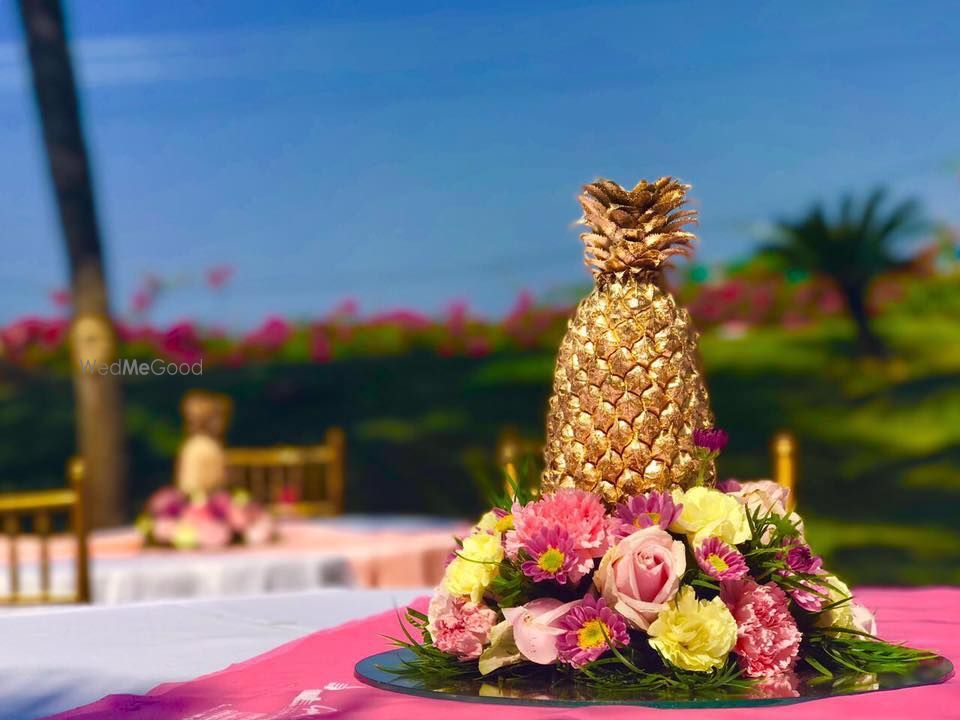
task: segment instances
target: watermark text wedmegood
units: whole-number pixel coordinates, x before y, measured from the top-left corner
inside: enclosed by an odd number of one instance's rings
[[[119,359],[111,363],[105,363],[93,360],[85,360],[80,362],[81,372],[85,374],[107,376],[148,376],[171,375],[203,375],[203,360],[193,363],[176,363],[154,358],[151,362],[129,359]]]

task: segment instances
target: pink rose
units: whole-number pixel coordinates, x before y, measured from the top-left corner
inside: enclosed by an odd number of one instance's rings
[[[481,603],[475,603],[464,597],[454,597],[439,587],[431,599],[428,609],[428,630],[436,648],[446,653],[454,655],[462,660],[477,660],[483,652],[484,645],[489,642],[491,630],[497,618],[495,611]]]
[[[675,595],[679,587],[680,580],[686,569],[685,545],[658,526],[650,526],[633,532],[610,549],[603,557],[593,579],[595,585],[602,595],[608,607],[623,616],[632,628],[646,630],[666,603]]]
[[[557,641],[559,636],[567,631],[558,623],[578,601],[565,603],[553,598],[540,598],[529,602],[522,606],[511,608],[503,608],[504,617],[512,626],[515,644],[522,655],[532,662],[543,665],[550,665],[556,662],[558,657]]]
[[[734,651],[745,674],[750,677],[770,677],[793,670],[798,655],[801,635],[789,610],[787,595],[773,581],[761,586],[751,580],[745,579],[721,582],[721,598],[727,605],[737,624],[738,636]]]

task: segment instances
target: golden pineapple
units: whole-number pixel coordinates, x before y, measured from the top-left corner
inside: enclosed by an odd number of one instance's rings
[[[662,271],[671,256],[688,254],[694,235],[683,228],[696,219],[696,211],[681,209],[688,186],[666,176],[653,183],[642,181],[630,191],[605,178],[585,186],[579,201],[585,213],[579,222],[590,229],[580,236],[585,245],[585,262],[595,276],[595,288],[578,306],[559,349],[548,413],[543,491],[570,486],[598,493],[610,503],[648,490],[691,485],[697,471],[692,434],[695,429],[712,426],[712,415],[697,352],[698,336],[687,313],[662,286]],[[712,464],[705,476],[709,483],[714,477]]]

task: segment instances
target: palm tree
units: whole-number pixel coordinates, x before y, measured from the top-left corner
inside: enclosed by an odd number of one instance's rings
[[[103,258],[88,159],[81,126],[76,87],[67,42],[62,9],[59,0],[20,0],[19,5],[27,42],[35,96],[42,125],[45,148],[69,263],[74,318],[71,333],[78,446],[86,464],[88,502],[91,525],[96,526],[118,524],[124,520],[125,482],[125,461],[121,390],[118,376],[83,371],[81,362],[110,363],[114,352],[114,334],[110,314]]]
[[[801,268],[831,277],[844,298],[850,315],[855,324],[859,348],[866,354],[882,356],[887,353],[885,345],[872,328],[867,309],[867,297],[872,281],[881,273],[905,265],[893,252],[897,243],[925,227],[919,204],[913,200],[905,200],[887,212],[883,210],[887,192],[878,187],[859,206],[849,194],[841,202],[838,215],[831,220],[821,204],[817,204],[798,220],[780,220],[775,227],[775,241],[764,249],[780,256],[793,267]]]

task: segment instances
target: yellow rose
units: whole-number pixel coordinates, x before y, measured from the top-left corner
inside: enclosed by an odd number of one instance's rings
[[[669,602],[648,629],[650,645],[669,663],[679,668],[692,671],[707,672],[724,664],[737,639],[737,625],[730,612],[720,598],[716,597],[709,601],[696,599],[692,586],[683,586],[673,601]]]
[[[458,596],[469,596],[473,602],[480,602],[484,592],[499,571],[499,564],[504,555],[499,533],[492,534],[482,531],[465,538],[456,558],[449,564],[444,575],[443,586],[450,594]]]
[[[712,488],[697,486],[684,491],[677,489],[673,490],[673,499],[675,503],[683,503],[682,512],[670,527],[671,531],[686,534],[692,547],[696,547],[709,537],[717,537],[733,546],[750,538],[750,530],[744,506],[734,497]]]

